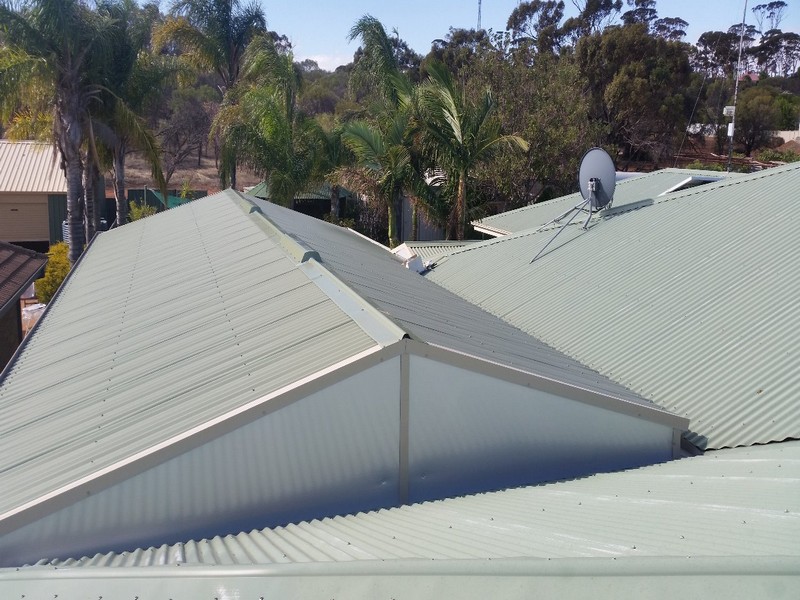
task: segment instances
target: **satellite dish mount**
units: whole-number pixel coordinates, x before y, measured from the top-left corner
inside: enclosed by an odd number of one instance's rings
[[[616,173],[613,161],[607,152],[601,148],[596,147],[589,150],[584,156],[581,162],[578,179],[581,193],[583,200],[562,214],[541,226],[537,232],[552,224],[557,223],[569,215],[571,215],[569,219],[545,245],[530,262],[533,263],[555,239],[575,218],[579,213],[588,213],[582,227],[583,231],[587,229],[593,214],[611,207],[616,183]]]

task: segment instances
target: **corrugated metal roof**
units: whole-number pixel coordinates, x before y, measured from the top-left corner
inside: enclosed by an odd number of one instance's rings
[[[296,243],[265,225],[265,221],[233,192],[224,192],[99,235],[77,266],[0,384],[0,515],[111,468],[226,415],[240,407],[379,345],[352,316],[345,313],[298,265],[286,248]],[[394,329],[398,340],[404,334],[386,321],[388,330]]]
[[[622,207],[658,197],[679,187],[723,179],[727,177],[740,175],[711,171],[680,169],[664,169],[617,182],[613,202],[613,207]],[[557,217],[583,200],[579,192],[548,201],[531,205],[482,219],[473,223],[479,230],[494,235],[507,235],[538,227]]]
[[[407,241],[393,250],[394,252],[403,245],[411,250],[425,262],[432,260],[436,260],[444,256],[471,244],[476,243],[476,241],[470,240],[464,240],[460,241]]]
[[[47,262],[47,256],[39,253],[4,242],[0,242],[0,316],[4,313],[9,304],[16,303],[24,289],[44,266]]]
[[[416,559],[465,559],[623,557],[671,557],[800,556],[800,493],[800,441],[710,452],[706,455],[618,473],[596,475],[582,479],[462,497],[366,513],[311,521],[282,527],[116,554],[110,553],[76,560],[41,562],[62,567],[143,567],[159,565],[250,565]]]
[[[283,231],[298,238],[318,252],[325,267],[333,272],[360,295],[418,340],[586,389],[642,404],[649,404],[623,386],[613,382],[589,368],[453,293],[400,266],[397,260],[385,247],[341,227],[253,198],[257,206]]]
[[[58,157],[54,156],[54,149],[51,145],[30,141],[14,142],[6,140],[0,140],[0,193],[66,193],[67,187],[65,175],[59,166]]]
[[[713,449],[800,437],[800,411],[796,410],[796,390],[800,389],[797,339],[800,326],[800,246],[797,235],[799,218],[793,202],[800,184],[800,164],[794,164],[666,195],[640,210],[614,210],[584,231],[577,225],[569,226],[533,265],[530,259],[552,238],[555,230],[523,233],[478,244],[447,256],[427,277],[667,409],[690,418],[695,442]]]

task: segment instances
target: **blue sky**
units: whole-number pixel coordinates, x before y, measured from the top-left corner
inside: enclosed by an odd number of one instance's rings
[[[354,0],[260,0],[265,10],[269,28],[287,36],[293,44],[296,59],[313,58],[324,68],[331,69],[351,61],[358,44],[347,42],[347,33],[359,17],[369,14],[379,19],[389,32],[396,28],[401,37],[417,52],[424,55],[429,51],[432,40],[445,37],[450,27],[461,28],[474,28],[477,24],[478,0],[402,0],[398,1]],[[700,34],[709,30],[724,30],[741,20],[744,7],[744,0],[657,0],[659,17],[680,17],[689,22],[687,41],[695,42]],[[509,15],[518,4],[518,0],[482,0],[482,26],[487,29],[503,30]],[[786,0],[789,7],[781,27],[785,31],[800,32],[800,1]],[[756,24],[750,8],[768,0],[749,0],[747,7],[747,23]],[[570,0],[566,0],[567,9],[575,10]]]

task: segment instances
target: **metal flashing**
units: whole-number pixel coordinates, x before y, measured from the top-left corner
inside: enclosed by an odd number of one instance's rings
[[[401,328],[388,317],[359,295],[324,266],[320,262],[319,256],[314,252],[316,256],[303,261],[298,268],[346,314],[355,322],[374,340],[381,346],[388,346],[408,336],[407,332]]]

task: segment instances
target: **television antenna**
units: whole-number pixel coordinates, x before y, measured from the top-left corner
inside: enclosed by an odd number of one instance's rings
[[[569,219],[545,245],[530,262],[534,262],[566,227],[574,220],[577,215],[584,212],[588,214],[581,228],[586,230],[593,214],[611,207],[616,183],[616,171],[613,161],[608,153],[601,148],[595,147],[586,152],[581,161],[578,177],[582,201],[562,214],[541,226],[537,232],[552,224],[557,223],[569,215],[571,215]]]

